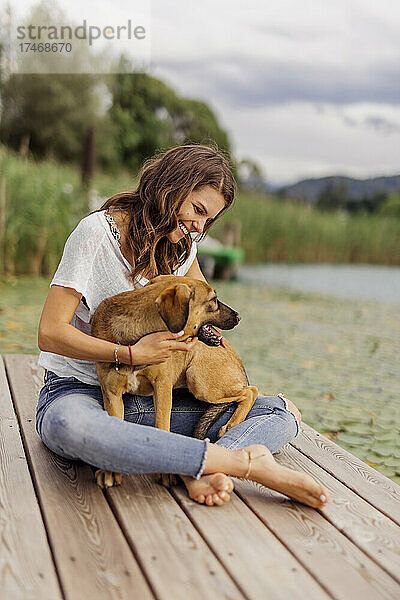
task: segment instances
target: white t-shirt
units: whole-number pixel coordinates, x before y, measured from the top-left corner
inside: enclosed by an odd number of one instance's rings
[[[134,284],[128,276],[132,272],[132,268],[121,252],[117,238],[119,233],[112,218],[105,216],[106,210],[89,215],[81,220],[66,241],[62,257],[50,286],[55,285],[72,288],[82,294],[82,298],[72,318],[71,325],[87,334],[91,335],[91,320],[98,305],[106,298],[116,294],[145,286],[149,280],[141,276],[137,277]],[[72,376],[87,384],[99,385],[94,361],[80,360],[42,351],[39,356],[38,365],[53,372],[62,377]],[[194,239],[189,257],[173,274],[181,276],[186,274],[195,258],[198,249]],[[109,222],[112,222],[113,235]]]

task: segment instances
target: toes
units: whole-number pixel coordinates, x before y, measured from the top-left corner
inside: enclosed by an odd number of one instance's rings
[[[231,493],[234,487],[233,481],[225,475],[223,474],[216,474],[212,480],[212,484],[215,489],[218,490],[218,493],[222,492],[226,492]]]
[[[213,496],[211,495],[207,495],[205,502],[208,506],[212,506],[213,504]]]
[[[220,506],[224,504],[224,500],[221,499],[218,495],[214,495],[213,500],[215,505]]]
[[[205,496],[202,494],[194,498],[194,500],[201,504],[203,504],[205,501]]]
[[[219,497],[220,498],[225,502],[231,501],[230,500],[230,494],[225,491],[223,491],[218,493]]]
[[[321,494],[319,496],[319,500],[322,506],[324,506],[328,503],[329,499],[329,495],[327,491],[326,490],[322,490]]]

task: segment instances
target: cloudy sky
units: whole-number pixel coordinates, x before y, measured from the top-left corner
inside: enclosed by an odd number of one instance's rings
[[[362,177],[400,172],[400,3],[396,0],[274,0],[178,2],[171,0],[152,0],[152,55],[154,71],[189,96],[200,97],[211,103],[224,125],[230,132],[236,152],[241,156],[249,156],[260,162],[269,181],[283,183],[305,177],[341,173]]]
[[[254,158],[261,165],[267,179],[276,184],[292,182],[305,177],[341,173],[359,177],[399,173],[400,125],[400,3],[395,0],[203,0],[151,0],[151,72],[168,82],[182,95],[205,100],[210,104],[229,133],[237,156]],[[69,0],[68,9],[77,20],[89,15],[111,19],[135,18],[135,1],[114,0],[110,3],[103,0]],[[15,0],[16,4],[31,5],[31,0]],[[142,8],[148,0],[139,0]]]

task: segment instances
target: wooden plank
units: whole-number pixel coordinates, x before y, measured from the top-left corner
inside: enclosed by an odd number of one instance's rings
[[[121,526],[151,585],[158,600],[203,600],[209,597],[228,600],[240,599],[244,597],[173,498],[165,488],[153,482],[151,476],[125,476],[122,486],[107,490],[107,495]]]
[[[347,600],[352,597],[367,600],[398,600],[400,591],[398,583],[377,565],[328,521],[324,518],[323,513],[290,500],[278,493],[250,482],[236,480],[236,491],[240,496],[262,521],[280,540],[296,558],[314,577],[327,592],[336,600]]]
[[[304,423],[302,423],[302,432],[292,443],[292,445],[321,466],[332,475],[394,521],[400,525],[400,487],[391,480]]]
[[[30,475],[9,390],[3,361],[0,356],[0,524],[1,534],[0,571],[0,597],[6,599],[61,600],[62,596],[46,535],[45,529]],[[33,541],[35,545],[32,553],[32,546]]]
[[[206,507],[190,500],[184,487],[172,488],[172,493],[204,539],[249,600],[286,600],[291,597],[300,600],[322,600],[330,597],[283,545],[240,499],[236,494],[232,494],[230,502],[221,507]]]
[[[400,583],[400,527],[395,523],[355,493],[325,471],[319,466],[294,448],[290,447],[281,451],[278,456],[280,462],[286,466],[293,466],[298,470],[306,472],[323,483],[329,489],[331,496],[330,501],[323,510],[323,514],[330,522],[391,575]]]
[[[103,493],[93,480],[91,468],[83,463],[63,460],[48,450],[41,441],[34,428],[34,412],[39,389],[42,384],[42,372],[37,367],[37,357],[25,355],[9,355],[4,359],[30,465],[34,475],[35,483],[51,546],[66,600],[89,598],[125,599],[132,598],[133,588],[139,599],[150,600],[153,596],[107,503]]]

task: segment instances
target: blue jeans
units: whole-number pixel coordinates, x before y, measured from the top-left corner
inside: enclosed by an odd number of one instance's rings
[[[197,400],[186,390],[174,391],[170,433],[155,428],[155,414],[152,396],[124,395],[124,421],[109,415],[103,408],[101,387],[83,383],[73,377],[60,377],[50,371],[45,371],[44,384],[40,392],[36,415],[36,429],[44,444],[55,453],[67,459],[82,460],[98,468],[121,473],[173,473],[200,478],[204,468],[209,440],[230,449],[240,448],[253,444],[265,444],[272,453],[277,452],[280,447],[294,438],[299,433],[299,425],[293,413],[289,411],[284,396],[258,396],[245,421],[229,430],[225,435],[218,439],[218,432],[221,426],[227,423],[235,408],[228,409],[210,429],[206,440],[199,440],[191,437],[194,426],[208,406]]]

